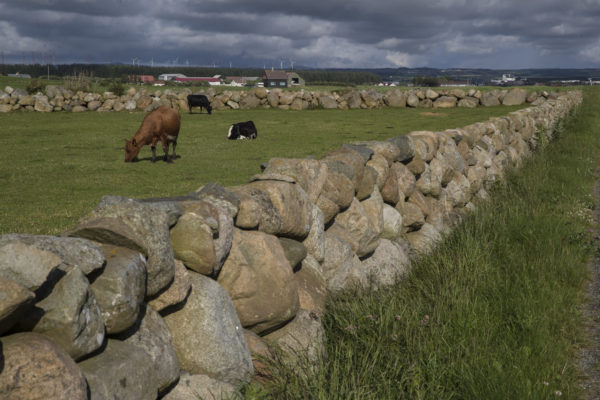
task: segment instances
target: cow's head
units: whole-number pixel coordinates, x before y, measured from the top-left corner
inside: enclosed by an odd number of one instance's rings
[[[211,114],[212,108],[212,107],[209,103],[207,107],[206,107],[208,114]]]
[[[130,162],[135,161],[139,152],[139,148],[137,146],[137,142],[135,138],[131,140],[126,140],[125,151],[125,162]]]

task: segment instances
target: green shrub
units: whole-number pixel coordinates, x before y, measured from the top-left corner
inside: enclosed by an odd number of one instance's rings
[[[34,94],[38,92],[44,92],[46,85],[44,82],[39,79],[33,79],[27,84],[26,89],[29,94]]]
[[[110,92],[111,92],[117,96],[121,96],[124,94],[125,90],[124,86],[120,81],[116,80],[114,80],[109,86],[108,88]]]

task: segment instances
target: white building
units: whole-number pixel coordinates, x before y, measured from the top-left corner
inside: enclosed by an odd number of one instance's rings
[[[187,77],[183,74],[160,74],[158,78],[159,81],[167,81],[175,79],[176,77],[180,78],[184,78]]]

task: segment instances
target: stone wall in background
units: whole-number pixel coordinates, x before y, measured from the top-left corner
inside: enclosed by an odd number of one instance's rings
[[[410,271],[412,259],[428,252],[446,233],[488,196],[487,190],[510,168],[519,167],[539,144],[552,138],[554,125],[582,101],[582,93],[574,91],[501,117],[442,132],[418,131],[384,141],[355,142],[335,149],[319,160],[272,158],[249,183],[229,188],[210,183],[189,194],[170,198],[134,199],[105,195],[97,207],[61,236],[40,236],[16,233],[0,236],[0,342],[4,368],[0,371],[0,398],[134,399],[187,399],[194,395],[238,397],[240,386],[252,379],[270,379],[263,361],[279,351],[282,362],[294,365],[299,355],[313,362],[324,355],[324,333],[321,322],[327,296],[354,287],[368,288],[392,284]]]
[[[545,91],[530,91],[518,87],[509,89],[485,92],[475,89],[413,89],[409,90],[393,89],[383,92],[372,90],[307,91],[303,90],[298,91],[258,88],[247,90],[215,92],[213,88],[207,89],[204,93],[209,99],[213,108],[217,110],[235,109],[276,108],[287,110],[301,110],[313,108],[336,109],[368,109],[386,107],[406,107],[439,108],[509,105],[519,105],[527,103],[537,106],[549,99],[556,99],[558,94]],[[143,111],[148,112],[163,105],[182,110],[188,110],[186,96],[192,93],[191,89],[154,91],[144,88],[138,90],[132,87],[121,97],[110,92],[98,93],[74,92],[59,86],[48,85],[43,93],[30,95],[22,89],[15,89],[8,87],[0,91],[0,112],[23,111],[37,111],[42,112],[65,111],[77,112],[90,111],[104,112],[113,111]]]

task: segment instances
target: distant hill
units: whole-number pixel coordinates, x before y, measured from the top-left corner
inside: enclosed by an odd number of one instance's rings
[[[418,76],[429,77],[448,77],[454,80],[461,81],[468,81],[473,84],[481,84],[489,82],[492,79],[498,79],[504,74],[510,74],[516,77],[536,82],[546,82],[568,80],[577,80],[586,81],[591,78],[594,80],[600,80],[600,69],[489,69],[450,68],[446,69],[427,68],[397,68],[369,69],[361,70],[378,74],[385,81],[411,82],[413,78]]]

